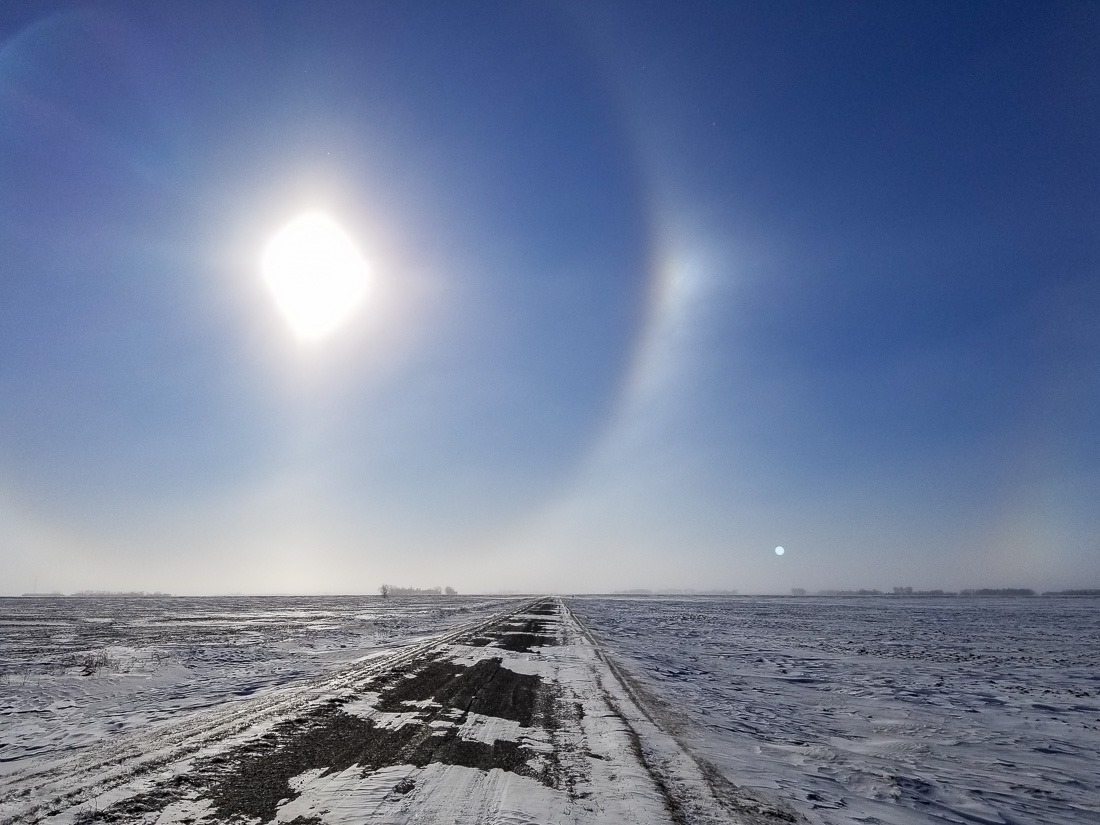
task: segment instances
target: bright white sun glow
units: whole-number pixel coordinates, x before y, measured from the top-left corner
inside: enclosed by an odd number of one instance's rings
[[[294,219],[276,234],[265,247],[261,262],[263,277],[273,294],[276,304],[297,336],[303,340],[317,340],[332,333],[351,317],[366,295],[368,283],[368,267],[352,240],[338,224],[324,213],[311,212]]]
[[[782,556],[785,552],[785,550],[783,546],[777,546],[774,551],[776,555]]]

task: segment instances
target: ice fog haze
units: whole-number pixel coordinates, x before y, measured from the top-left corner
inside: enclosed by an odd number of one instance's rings
[[[0,20],[0,595],[103,590],[185,593],[375,593],[382,583],[473,592],[604,592],[634,588],[786,593],[793,589],[1100,588],[1100,195],[1100,7],[1094,4],[637,3],[471,4],[69,3],[7,2]]]

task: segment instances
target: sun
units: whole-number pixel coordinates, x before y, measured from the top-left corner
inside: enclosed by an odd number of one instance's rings
[[[285,317],[295,335],[303,341],[314,341],[327,337],[348,321],[365,298],[369,282],[369,268],[350,236],[329,216],[320,212],[309,212],[294,219],[275,234],[264,248],[261,263],[263,278],[273,295],[277,307]]]

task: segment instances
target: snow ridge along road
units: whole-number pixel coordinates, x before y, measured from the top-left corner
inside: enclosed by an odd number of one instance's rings
[[[175,725],[86,749],[68,760],[32,766],[0,778],[0,823],[32,822],[73,823],[97,821],[127,823],[293,822],[302,825],[369,823],[685,823],[770,823],[799,821],[789,810],[745,795],[706,772],[647,716],[572,613],[558,599],[540,599],[508,612],[293,688],[193,716]]]

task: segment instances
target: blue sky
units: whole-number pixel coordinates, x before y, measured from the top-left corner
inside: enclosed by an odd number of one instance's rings
[[[179,592],[373,592],[380,583],[556,591],[688,587],[783,593],[791,587],[1100,586],[1100,96],[1100,10],[1094,4],[780,3],[243,3],[13,3],[0,13],[0,591],[143,589]],[[371,293],[359,311],[329,339],[303,344],[291,335],[260,278],[260,251],[280,226],[309,209],[323,209],[349,233],[371,266]]]

